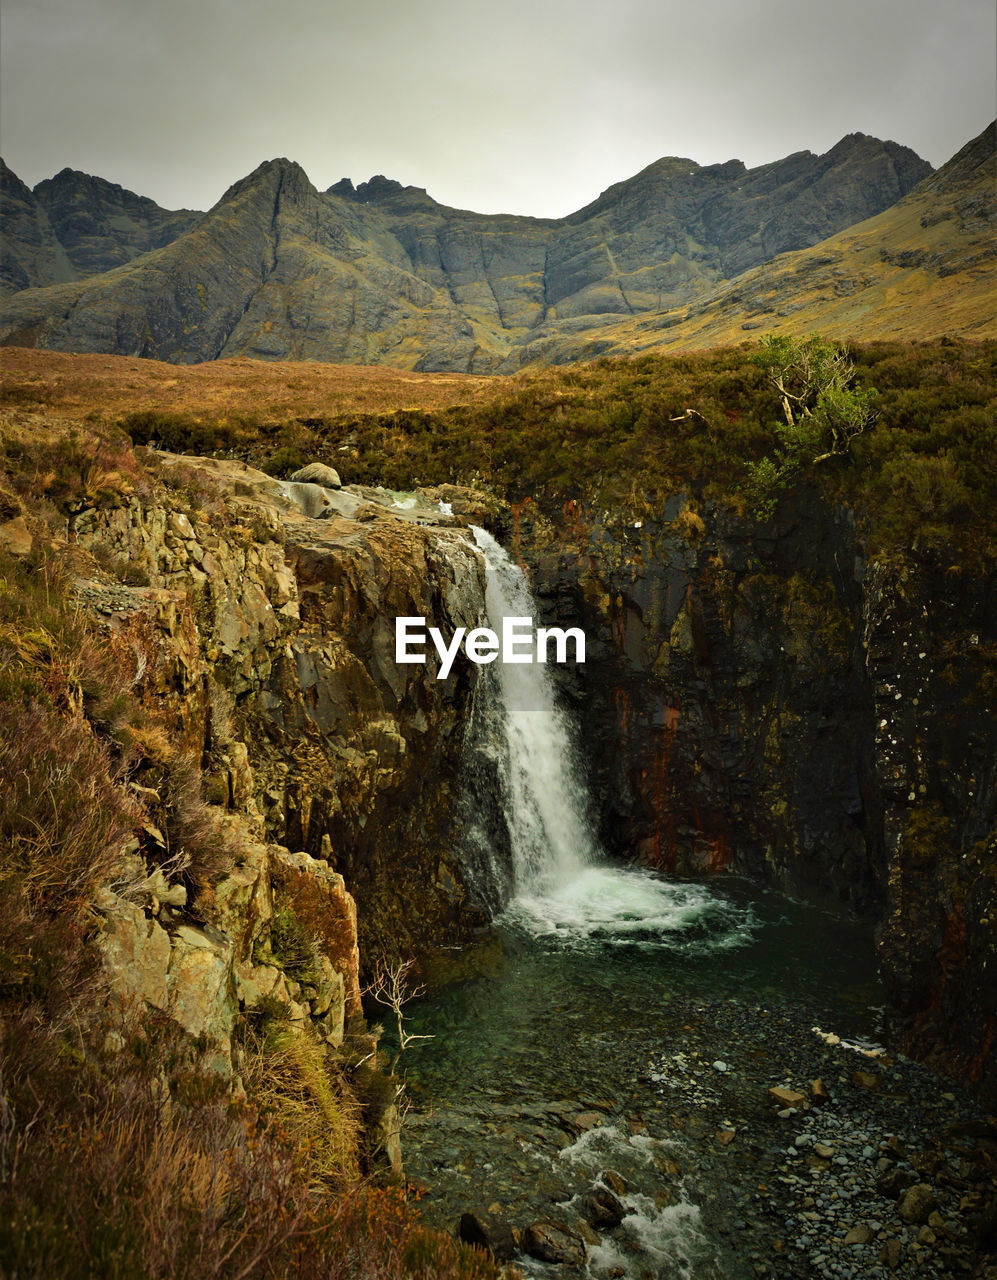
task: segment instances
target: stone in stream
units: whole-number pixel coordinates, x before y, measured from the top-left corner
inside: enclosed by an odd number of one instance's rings
[[[793,1108],[803,1108],[807,1106],[807,1099],[805,1095],[797,1090],[781,1086],[775,1086],[768,1089],[768,1097],[782,1109]]]
[[[822,1079],[819,1078],[812,1081],[810,1087],[811,1100],[814,1106],[821,1106],[826,1104],[829,1100],[829,1094],[827,1088]]]
[[[880,1251],[879,1260],[881,1264],[887,1266],[892,1270],[896,1270],[900,1265],[902,1253],[902,1244],[897,1238],[885,1241]]]
[[[607,1188],[618,1196],[626,1194],[628,1190],[628,1186],[625,1180],[619,1173],[614,1170],[602,1170],[598,1176],[597,1181],[601,1183]]]
[[[467,1212],[461,1216],[458,1228],[458,1238],[463,1242],[483,1249],[498,1261],[509,1261],[517,1251],[517,1243],[512,1227],[507,1222],[488,1213],[477,1213]]]
[[[874,1233],[868,1225],[861,1224],[852,1228],[846,1234],[843,1242],[846,1245],[857,1244],[863,1245],[868,1243],[873,1239]]]
[[[937,1207],[937,1200],[931,1187],[926,1184],[920,1183],[912,1186],[905,1192],[900,1202],[899,1209],[900,1216],[906,1223],[925,1223],[930,1215]]]
[[[526,1227],[522,1235],[522,1246],[524,1251],[532,1257],[545,1262],[573,1265],[582,1265],[586,1259],[586,1249],[583,1240],[574,1232],[563,1224],[541,1220]]]
[[[620,1225],[628,1212],[617,1196],[606,1187],[596,1186],[582,1197],[580,1206],[582,1215],[592,1228],[596,1230],[611,1231]]]

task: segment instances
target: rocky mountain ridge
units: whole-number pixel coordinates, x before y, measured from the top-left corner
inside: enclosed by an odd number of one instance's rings
[[[30,189],[0,160],[0,219],[4,228],[3,247],[0,256],[0,293],[82,279],[109,270],[175,240],[199,221],[203,214],[190,210],[169,210],[112,182],[67,168]]]
[[[781,254],[804,249],[898,202],[932,171],[908,148],[853,133],[821,157],[805,152],[749,170],[739,161],[703,167],[688,159],[665,157],[563,220],[489,216],[442,207],[424,191],[378,176],[356,188],[346,179],[319,193],[299,166],[288,160],[271,160],[231,187],[208,214],[170,213],[99,181],[66,172],[32,192],[5,172],[6,282],[17,291],[5,301],[0,338],[15,345],[139,355],[183,364],[229,356],[390,364],[413,369],[507,372],[529,359],[562,358],[561,347],[615,319],[666,313],[690,306],[720,284]],[[83,280],[71,278],[106,264],[115,266]]]

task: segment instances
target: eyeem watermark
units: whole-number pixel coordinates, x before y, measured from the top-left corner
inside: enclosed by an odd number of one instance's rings
[[[503,617],[501,637],[491,628],[481,627],[470,630],[459,626],[447,644],[439,628],[426,626],[426,618],[420,617],[397,617],[395,629],[395,661],[399,664],[424,664],[427,660],[427,633],[441,661],[436,679],[446,679],[462,646],[467,657],[475,664],[484,665],[499,659],[504,663],[524,664],[548,662],[548,646],[554,645],[554,661],[563,664],[568,662],[569,641],[573,642],[574,652],[572,660],[578,663],[585,663],[585,634],[580,628],[534,628],[534,620],[529,617]]]

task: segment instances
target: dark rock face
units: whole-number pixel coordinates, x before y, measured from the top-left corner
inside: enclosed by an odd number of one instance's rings
[[[473,1245],[485,1250],[498,1261],[507,1261],[513,1258],[518,1251],[515,1236],[512,1228],[508,1223],[489,1214],[468,1212],[461,1216],[458,1227],[458,1238],[465,1243]]]
[[[60,248],[44,211],[29,188],[0,159],[0,225],[3,233],[0,237],[0,289],[4,294],[74,279],[71,268]]]
[[[908,149],[854,134],[822,157],[804,153],[749,171],[738,161],[704,168],[687,159],[665,158],[563,221],[480,215],[439,206],[425,191],[378,176],[356,187],[345,179],[320,194],[298,166],[286,160],[269,161],[229,190],[209,214],[171,213],[112,184],[67,170],[30,192],[11,175],[4,238],[9,242],[8,287],[22,292],[6,306],[0,340],[65,350],[117,352],[186,363],[226,356],[393,364],[425,370],[507,371],[518,367],[528,342],[532,360],[566,334],[597,328],[607,318],[661,312],[690,303],[724,280],[779,253],[812,244],[894,203],[932,170]],[[122,272],[79,280],[159,249]]]
[[[583,670],[558,669],[565,694],[577,710],[604,846],[614,854],[679,872],[743,871],[811,896],[835,896],[881,921],[880,959],[900,1042],[906,1050],[983,1085],[984,1098],[997,1098],[997,953],[997,784],[992,651],[997,634],[997,577],[974,581],[912,555],[900,563],[866,562],[851,514],[801,490],[760,534],[709,508],[699,517],[680,494],[640,522],[616,523],[572,503],[555,529],[525,504],[514,512],[512,543],[529,567],[545,619],[586,628],[589,660]]]
[[[358,519],[340,514],[314,520],[301,514],[300,485],[283,485],[243,464],[212,459],[184,459],[160,450],[153,457],[167,478],[178,467],[214,496],[214,513],[188,514],[138,497],[119,507],[85,513],[73,522],[73,540],[83,547],[99,543],[149,570],[152,598],[169,618],[167,639],[159,644],[172,663],[159,685],[176,704],[177,737],[198,750],[213,736],[212,720],[239,719],[244,770],[220,772],[211,784],[220,802],[248,793],[261,831],[305,860],[326,862],[331,876],[353,877],[361,948],[369,965],[379,956],[406,960],[441,946],[468,941],[486,919],[462,883],[455,825],[472,676],[465,668],[437,681],[432,664],[400,666],[394,662],[394,617],[429,616],[447,631],[475,625],[484,608],[484,566],[460,529],[429,501],[417,520],[395,510],[372,490],[352,496]],[[330,898],[307,886],[298,897],[315,929],[331,920]],[[288,890],[302,877],[289,865],[283,879]],[[217,693],[218,709],[207,706],[209,686]],[[343,959],[339,971],[355,974],[355,963]]]
[[[164,246],[194,227],[204,214],[196,211],[164,209],[150,199],[136,194],[116,184],[68,168],[34,187],[34,196],[46,214],[55,235],[79,278],[93,275],[126,263],[144,253]]]

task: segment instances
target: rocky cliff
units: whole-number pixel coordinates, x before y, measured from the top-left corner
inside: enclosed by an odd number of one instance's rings
[[[361,985],[414,958],[472,937],[484,918],[463,887],[453,828],[459,770],[472,690],[468,673],[438,683],[430,666],[394,664],[394,615],[425,615],[445,629],[476,624],[483,611],[484,565],[457,516],[442,514],[440,501],[481,518],[494,502],[455,488],[403,500],[385,490],[342,486],[331,468],[298,483],[279,482],[240,463],[131,449],[99,432],[70,433],[8,418],[1,438],[5,465],[0,490],[0,696],[6,709],[0,757],[16,783],[2,808],[3,954],[20,954],[19,929],[35,928],[35,952],[49,925],[35,886],[55,883],[79,914],[77,954],[62,940],[59,967],[102,961],[74,1015],[82,1027],[103,1027],[102,1049],[127,1077],[135,1044],[150,1046],[165,1025],[180,1033],[230,1102],[293,1127],[324,1114],[323,1130],[301,1148],[322,1179],[347,1179],[381,1161],[401,1172],[395,1090],[362,1019]],[[0,986],[0,1002],[13,1027],[44,960],[22,956]],[[51,803],[60,811],[44,821],[53,846],[36,841],[30,813]],[[177,1086],[166,1058],[153,1087],[174,1097]],[[90,870],[61,865],[75,840]],[[107,807],[107,833],[87,805]],[[57,588],[49,574],[58,562],[68,575]]]
[[[5,174],[7,279],[20,292],[6,303],[0,337],[15,345],[139,355],[185,364],[228,356],[379,363],[426,370],[511,371],[527,359],[551,359],[610,320],[686,307],[719,283],[784,252],[806,247],[892,205],[932,171],[908,148],[853,133],[821,157],[805,152],[748,171],[740,161],[705,167],[683,158],[666,157],[564,220],[480,215],[441,206],[423,191],[378,177],[356,188],[345,180],[319,193],[299,166],[285,159],[268,162],[233,187],[195,226],[186,211],[171,213],[100,181],[67,171],[30,192],[13,175]],[[74,284],[78,276],[103,267],[105,273]]]

